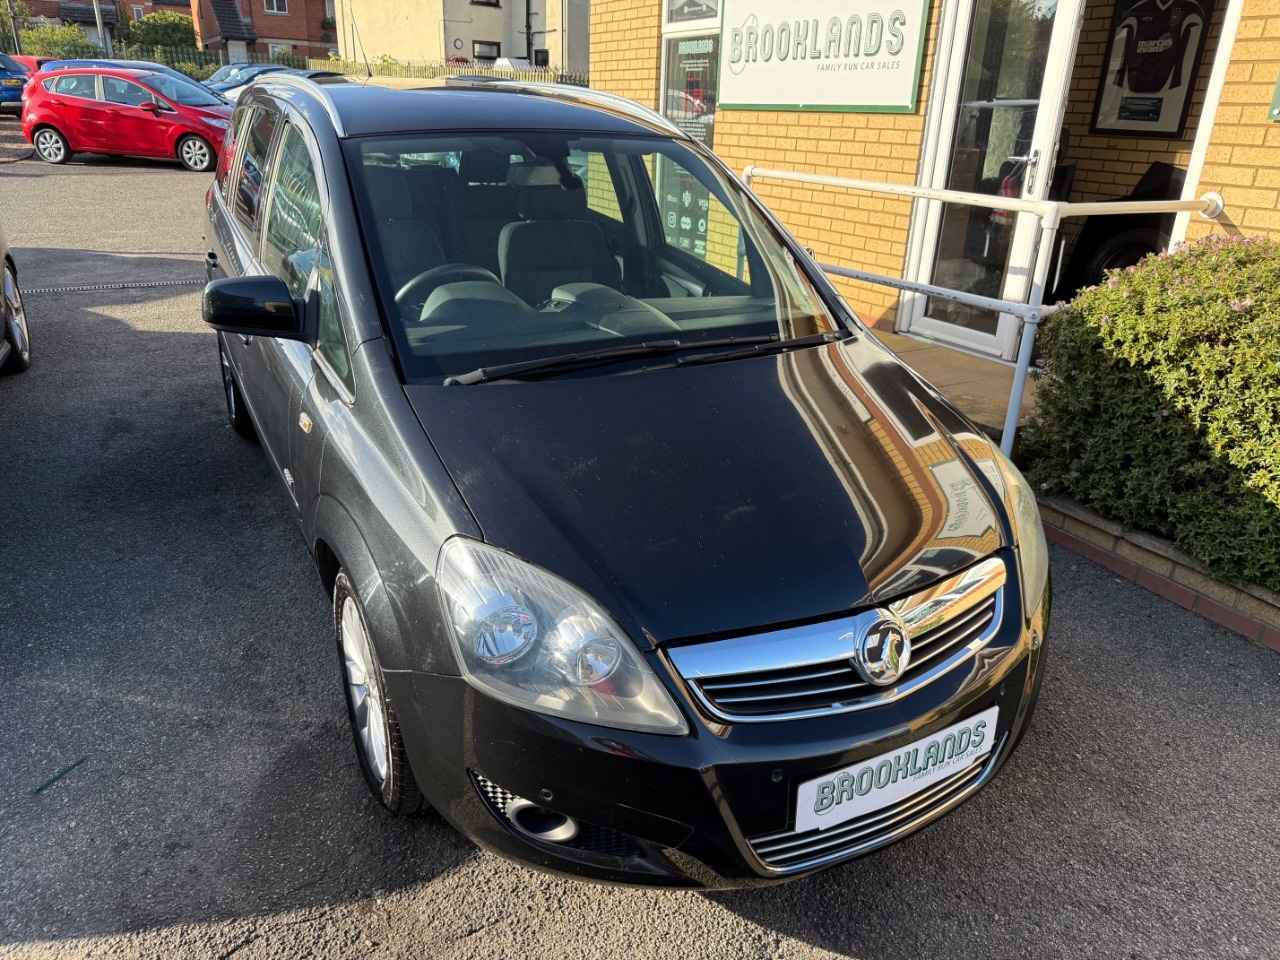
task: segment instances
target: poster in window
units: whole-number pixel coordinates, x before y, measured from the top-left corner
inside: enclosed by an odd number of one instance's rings
[[[1213,0],[1118,0],[1110,28],[1109,51],[1095,106],[1093,133],[1173,138],[1182,137],[1191,98],[1200,69],[1206,37],[1213,10]]]
[[[666,87],[662,113],[684,132],[711,148],[713,144],[714,121],[718,87],[719,38],[716,34],[696,37],[670,38],[666,41]],[[675,163],[660,164],[658,175],[661,214],[667,240],[674,246],[701,259],[706,257],[709,201],[709,190]]]

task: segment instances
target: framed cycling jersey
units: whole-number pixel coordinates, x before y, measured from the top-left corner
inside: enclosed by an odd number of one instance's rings
[[[1117,0],[1111,26],[1108,55],[1095,104],[1093,133],[1172,138],[1182,137],[1191,97],[1199,70],[1215,0]]]

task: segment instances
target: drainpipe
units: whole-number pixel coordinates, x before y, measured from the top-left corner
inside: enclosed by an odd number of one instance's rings
[[[97,30],[99,39],[105,50],[107,58],[112,56],[112,46],[110,37],[105,32],[101,11],[100,0],[92,0]]]

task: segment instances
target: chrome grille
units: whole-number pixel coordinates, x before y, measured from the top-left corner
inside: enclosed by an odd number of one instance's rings
[[[892,841],[930,822],[958,804],[977,789],[989,777],[1005,744],[1003,737],[992,753],[977,760],[971,765],[930,786],[891,805],[825,830],[814,830],[798,833],[792,829],[750,838],[748,842],[761,861],[778,872],[793,872],[863,853]]]
[[[877,687],[863,680],[852,663],[853,643],[863,619],[876,616],[874,611],[852,618],[766,634],[674,648],[669,652],[673,663],[706,708],[721,720],[755,722],[861,709],[906,696],[966,661],[993,637],[1002,619],[1005,567],[999,558],[991,558],[948,580],[890,605],[907,625],[912,649],[909,667],[892,687]]]

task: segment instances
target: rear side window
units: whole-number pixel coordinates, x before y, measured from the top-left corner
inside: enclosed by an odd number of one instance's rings
[[[234,111],[231,123],[225,137],[224,146],[219,155],[218,166],[216,176],[219,192],[229,201],[234,198],[227,197],[227,180],[235,156],[237,142],[251,111],[247,106],[239,106]]]
[[[280,118],[279,112],[268,107],[260,106],[254,108],[254,113],[246,130],[243,157],[238,178],[233,206],[236,216],[246,228],[253,232],[256,225],[262,190],[265,178],[268,152]]]
[[[320,244],[321,206],[315,170],[304,139],[294,126],[288,125],[285,131],[275,164],[271,197],[265,230],[262,259],[265,267],[285,281],[294,297],[301,297],[305,294]]]
[[[50,88],[51,92],[58,95],[76,97],[84,99],[97,99],[95,76],[88,74],[80,74],[78,75],[67,75],[56,78]]]

